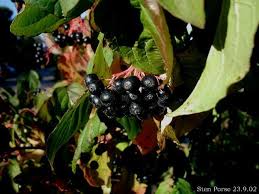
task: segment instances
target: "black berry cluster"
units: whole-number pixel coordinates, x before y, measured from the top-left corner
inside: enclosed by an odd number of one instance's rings
[[[131,76],[126,78],[119,78],[114,81],[110,89],[105,88],[101,80],[99,80],[96,74],[88,74],[85,79],[86,86],[87,86],[90,93],[91,93],[90,98],[91,103],[103,112],[107,117],[111,119],[116,117],[129,116],[134,116],[140,119],[144,119],[150,116],[154,116],[164,114],[170,100],[171,96],[171,92],[170,88],[166,86],[161,89],[158,88],[159,84],[155,76],[151,75],[147,75],[142,78],[142,80],[135,76]]]
[[[42,43],[35,43],[33,44],[35,55],[34,54],[35,62],[35,63],[41,65],[45,63],[46,63],[46,59],[44,54],[45,54],[44,48]]]
[[[152,183],[156,183],[161,176],[161,174],[167,170],[169,166],[171,166],[168,162],[166,157],[163,156],[168,153],[164,151],[159,154],[155,153],[157,152],[152,152],[146,155],[142,155],[136,145],[132,144],[123,151],[124,152],[118,153],[114,153],[111,158],[112,181],[120,181],[122,174],[122,169],[127,169],[127,171],[132,172],[137,175],[137,181],[141,183],[149,184]]]
[[[90,38],[86,36],[83,36],[83,33],[79,32],[73,32],[72,34],[68,35],[67,31],[69,30],[70,26],[69,24],[64,24],[63,27],[63,32],[59,32],[58,30],[53,33],[54,41],[62,48],[64,48],[66,46],[80,45],[85,44],[89,44],[90,42]]]

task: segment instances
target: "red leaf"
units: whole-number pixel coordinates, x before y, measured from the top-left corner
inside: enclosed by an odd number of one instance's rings
[[[153,150],[157,145],[157,131],[158,129],[155,123],[152,118],[150,119],[144,120],[141,124],[142,130],[138,135],[133,142],[133,143],[137,145],[143,155],[147,154]]]

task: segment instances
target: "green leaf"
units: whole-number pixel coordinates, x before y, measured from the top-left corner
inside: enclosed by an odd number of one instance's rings
[[[140,131],[140,126],[136,118],[135,117],[131,117],[125,116],[121,118],[117,118],[117,122],[121,124],[126,131],[127,131],[128,137],[130,140],[134,139],[138,134]]]
[[[167,114],[168,118],[168,122],[164,120],[165,123],[170,123],[170,118],[182,115],[187,115],[207,111],[213,108],[219,100],[225,97],[230,86],[243,78],[249,70],[250,57],[252,52],[255,32],[258,26],[259,18],[259,5],[257,0],[248,0],[244,3],[237,0],[230,1],[226,0],[223,1],[221,15],[213,45],[210,50],[207,60],[205,68],[201,76],[192,93],[182,105],[172,113]]]
[[[62,10],[64,16],[71,17],[75,17],[79,15],[84,11],[88,9],[92,5],[93,1],[91,0],[59,0]]]
[[[173,188],[172,194],[194,194],[194,193],[191,188],[191,185],[185,180],[181,178],[178,178],[177,182],[176,183]]]
[[[48,123],[52,120],[52,116],[50,112],[48,104],[49,102],[49,100],[46,100],[41,106],[38,111],[37,116],[39,118],[44,121]]]
[[[67,91],[67,87],[58,87],[60,88],[56,88],[53,92],[52,100],[53,104],[54,112],[56,112],[56,115],[62,115],[70,106],[69,97]]]
[[[18,36],[35,36],[43,32],[50,32],[54,31],[57,27],[66,22],[66,19],[58,17],[55,15],[38,6],[37,4],[32,4],[31,6],[27,6],[20,14],[19,13],[13,21],[10,27],[11,32]],[[54,11],[54,6],[53,8],[53,13]]]
[[[79,97],[83,95],[85,91],[85,87],[84,87],[80,84],[76,82],[74,83],[73,83],[69,85],[68,84],[67,91],[70,103],[72,105],[77,101]]]
[[[13,188],[16,191],[14,192],[18,192],[19,190],[19,185],[15,183],[13,179],[19,174],[21,173],[21,170],[18,162],[16,161],[18,160],[10,159],[9,158],[8,170],[8,174],[11,180]]]
[[[127,142],[121,142],[117,144],[116,143],[116,148],[122,152],[129,146],[129,143]]]
[[[109,47],[107,46],[103,48],[103,54],[106,62],[109,67],[110,67],[113,61],[113,50]]]
[[[130,4],[135,8],[139,8],[140,10],[140,4],[139,0],[130,0]]]
[[[16,95],[12,95],[9,91],[1,87],[0,88],[0,98],[5,99],[13,106],[16,107],[19,105],[19,100]]]
[[[157,189],[155,193],[156,194],[172,194],[173,190],[174,180],[172,179],[173,173],[173,168],[169,168],[168,171],[166,171],[163,175],[164,180],[159,184]]]
[[[19,96],[24,93],[24,90],[29,91],[33,91],[39,88],[40,84],[39,76],[37,72],[33,70],[29,70],[31,71],[23,73],[18,77],[17,84],[17,95]]]
[[[64,0],[59,0],[62,10],[64,16],[67,16],[68,12],[72,10],[78,3],[80,0],[68,0],[70,1]]]
[[[161,182],[159,185],[157,190],[155,194],[173,194],[173,190],[172,185],[173,181],[169,179],[169,180]]]
[[[164,63],[159,50],[155,43],[154,39],[149,35],[147,35],[148,33],[149,32],[145,31],[141,34],[139,41],[135,43],[134,47],[132,49],[132,53],[134,57],[134,59],[132,62],[133,66],[134,66],[141,69],[142,71],[154,74],[161,74],[165,72],[164,69]]]
[[[62,17],[62,9],[59,1],[57,1],[54,7],[54,15],[56,15],[58,17]]]
[[[158,1],[160,5],[174,16],[186,22],[186,23],[190,23],[200,28],[204,28],[205,26],[205,15],[204,4],[205,4],[204,0],[158,0]]]
[[[164,63],[167,76],[167,78],[165,82],[168,82],[171,77],[172,72],[173,68],[173,50],[172,46],[168,27],[165,18],[163,11],[159,4],[158,4],[156,0],[140,0],[141,4],[141,22],[143,23],[144,29],[148,30],[152,36],[159,51]],[[153,64],[151,65],[155,65],[157,64]]]
[[[96,51],[93,57],[94,59],[90,61],[89,62],[87,72],[89,73],[93,73],[97,74],[100,79],[106,79],[111,77],[111,72],[109,67],[106,61],[104,54],[103,41],[104,35],[103,33],[99,33],[98,37],[99,43],[97,47]]]
[[[159,185],[155,193],[156,194],[194,194],[192,191],[190,184],[185,180],[181,178],[178,178],[176,182],[174,181],[172,177],[173,177],[173,168],[169,168],[163,175],[164,179]]]
[[[54,88],[55,88],[51,97],[47,100],[46,104],[42,104],[45,106],[47,105],[47,111],[51,116],[51,117],[60,119],[67,110],[77,101],[79,97],[83,95],[85,91],[84,87],[78,83],[73,83],[68,85],[65,83],[60,83],[54,86]],[[42,118],[48,118],[46,114],[48,113],[44,112],[41,112],[42,111],[46,111],[45,107],[44,109],[40,109],[40,117],[41,116],[45,116]]]
[[[24,7],[32,6],[30,5],[35,5],[49,12],[50,13],[52,13],[55,5],[58,1],[59,0],[26,0],[25,3],[26,6]]]
[[[39,110],[48,99],[49,98],[47,94],[43,92],[41,92],[38,94],[37,95],[34,99],[34,107],[37,109],[35,110]]]
[[[109,187],[111,187],[111,169],[109,168],[110,158],[107,151],[106,151],[100,155],[96,155],[95,150],[96,149],[98,145],[95,145],[92,150],[91,153],[92,157],[91,158],[87,164],[87,167],[91,170],[88,172],[90,172],[89,174],[91,178],[95,182],[96,186],[101,186],[105,185]],[[96,170],[94,170],[90,169],[90,164],[93,161],[97,161],[99,166]]]
[[[32,95],[34,91],[40,87],[39,75],[38,75],[36,71],[30,70],[29,72],[25,72],[20,75],[17,80],[17,96],[19,100],[20,104],[19,102],[20,107],[25,107],[29,105],[32,101],[33,100]]]
[[[107,128],[105,124],[102,122],[100,120],[98,116],[95,111],[93,116],[88,121],[81,134],[80,135],[78,142],[77,147],[75,151],[72,163],[72,170],[75,174],[76,168],[76,163],[79,158],[80,158],[80,154],[85,152],[89,152],[91,151],[93,146],[94,146],[94,138],[99,136],[105,132]]]
[[[140,36],[139,39],[132,48],[124,46],[119,47],[117,51],[119,52],[123,59],[126,63],[131,64],[135,67],[141,69],[143,72],[155,74],[161,74],[165,72],[164,67],[164,63],[162,58],[160,54],[160,52],[150,34],[148,31],[144,30]]]
[[[88,98],[89,94],[87,93],[86,93],[77,101],[75,105],[70,108],[64,115],[58,124],[49,136],[47,146],[47,155],[49,159],[51,165],[53,166],[54,161],[56,152],[66,143],[68,142],[70,138],[74,135],[75,132],[84,127],[87,122],[92,108]]]

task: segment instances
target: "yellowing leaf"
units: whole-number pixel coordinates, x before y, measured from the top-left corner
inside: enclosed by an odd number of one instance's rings
[[[204,0],[158,0],[159,4],[173,15],[178,18],[186,22],[186,23],[190,23],[200,28],[204,28],[205,24],[205,15],[204,4],[205,4]]]
[[[207,60],[205,68],[201,76],[192,93],[182,105],[172,113],[168,113],[167,118],[172,118],[177,116],[186,115],[207,111],[213,108],[220,99],[224,98],[227,94],[229,86],[239,81],[245,76],[249,69],[250,58],[254,44],[254,37],[259,21],[259,4],[257,0],[248,0],[244,1],[236,0],[224,0],[222,6],[222,10],[214,42],[210,50]]]

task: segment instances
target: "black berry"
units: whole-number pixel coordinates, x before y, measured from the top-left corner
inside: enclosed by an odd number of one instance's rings
[[[107,149],[107,148],[106,144],[102,143],[100,144],[99,144],[97,148],[95,150],[95,154],[98,155],[102,155]]]
[[[87,44],[91,43],[90,38],[88,37],[84,37],[82,40],[83,43]]]
[[[98,108],[102,107],[102,103],[99,97],[95,95],[91,94],[90,97],[90,101],[94,106]]]
[[[151,92],[145,92],[143,95],[143,100],[145,103],[156,102],[157,101],[157,97],[155,92],[149,91]]]
[[[81,153],[80,160],[81,158],[82,162],[86,163],[90,160],[91,156],[89,153]]]
[[[144,76],[142,80],[141,81],[141,82],[143,86],[143,87],[147,88],[151,90],[153,90],[157,89],[158,85],[158,82],[155,76],[149,75],[145,75],[147,76]]]
[[[140,97],[140,93],[138,92],[131,93],[129,92],[128,94],[129,98],[133,101],[140,101],[141,95]]]
[[[87,74],[85,77],[85,83],[87,87],[89,84],[94,83],[94,82],[99,80],[98,76],[95,74]]]
[[[70,27],[70,25],[68,24],[64,24],[63,26],[64,30],[68,30]]]
[[[103,105],[108,106],[112,105],[115,100],[115,96],[113,92],[110,90],[105,90],[101,93],[100,98],[100,99],[103,104]]]
[[[143,111],[143,110],[142,106],[134,102],[132,102],[129,107],[129,110],[130,114],[137,116],[137,115],[141,115]]]
[[[104,112],[106,116],[110,119],[112,119],[116,117],[116,109],[112,106],[107,106],[109,107],[105,108],[103,112]]]
[[[97,161],[94,160],[90,162],[90,168],[94,170],[98,169],[99,165]]]
[[[165,101],[169,100],[169,99],[171,95],[171,91],[169,87],[168,86],[164,86],[164,88],[159,90],[158,93],[158,97],[161,101]]]
[[[126,91],[133,92],[139,90],[140,84],[140,80],[135,76],[132,76],[125,78],[123,82],[123,87]]]
[[[123,84],[124,78],[119,78],[113,82],[112,89],[113,90],[119,93],[125,92],[124,91]]]
[[[101,93],[104,88],[104,87],[103,83],[99,80],[98,81],[91,83],[88,85],[89,92],[92,94],[96,94],[97,95]]]

